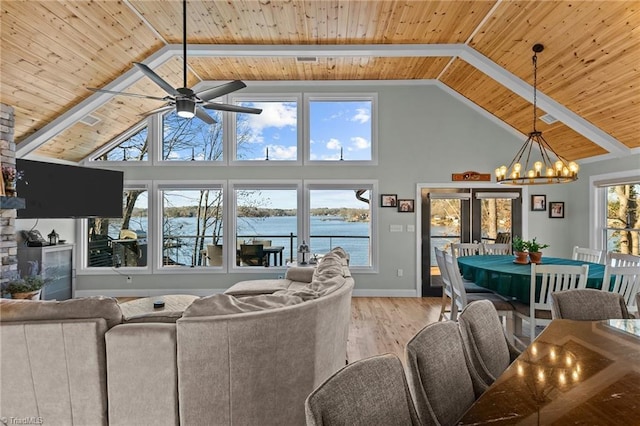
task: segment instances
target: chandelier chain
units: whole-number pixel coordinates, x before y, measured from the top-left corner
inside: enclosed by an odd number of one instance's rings
[[[532,60],[534,68],[533,95],[533,131],[536,132],[537,110],[537,53],[534,53]]]

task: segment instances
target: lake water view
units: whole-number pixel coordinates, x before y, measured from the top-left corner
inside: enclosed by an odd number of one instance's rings
[[[323,254],[335,247],[343,247],[350,255],[350,265],[357,266],[369,265],[370,241],[369,222],[354,222],[346,221],[342,217],[324,216],[311,216],[311,241],[306,241],[310,249],[310,254]],[[297,248],[302,241],[297,241],[297,218],[293,216],[273,216],[260,218],[238,218],[238,242],[267,239],[272,241],[271,246],[285,246],[283,257],[287,259],[291,258],[290,248],[291,244],[290,234],[293,233],[293,258],[297,258]],[[190,265],[192,262],[194,238],[196,234],[196,218],[187,217],[169,218],[171,230],[171,236],[176,244],[165,250],[165,256],[169,256],[174,262]],[[146,217],[132,218],[130,228],[134,230],[148,230]],[[116,223],[112,223],[113,229],[112,236],[117,236],[120,228]],[[209,238],[206,244],[212,244]],[[307,261],[311,255],[307,254]]]

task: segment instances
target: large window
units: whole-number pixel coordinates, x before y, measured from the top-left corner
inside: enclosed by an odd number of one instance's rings
[[[628,254],[640,255],[640,183],[628,183],[630,184],[609,185],[603,186],[606,198],[606,224],[604,228],[605,250]]]
[[[161,264],[166,268],[217,266],[222,266],[223,239],[224,223],[222,185],[213,183],[207,184],[162,184],[158,185],[161,210],[160,218],[162,233],[161,251],[162,255]]]
[[[371,162],[374,158],[374,96],[358,97],[309,95],[307,99],[308,111],[308,121],[309,161],[360,161]]]
[[[235,114],[235,136],[236,160],[241,161],[298,161],[298,102],[296,98],[284,99],[266,99],[260,100],[240,100],[235,102],[241,106],[263,109],[261,114]]]
[[[207,112],[216,122],[210,125],[197,118],[187,119],[181,118],[173,111],[164,115],[163,120],[162,161],[223,161],[223,114],[214,110],[207,110]]]
[[[92,157],[94,161],[107,161],[111,162],[126,161],[148,161],[149,133],[146,119],[143,122],[126,132],[117,139],[102,150],[94,154]]]
[[[142,184],[138,185],[130,184],[125,187],[123,198],[123,218],[91,218],[87,220],[87,243],[88,249],[85,267],[92,268],[106,267],[110,268],[131,267],[146,267],[148,263],[148,217],[149,195],[147,186]]]
[[[294,184],[234,184],[235,220],[236,267],[265,266],[283,266],[286,262],[297,259],[298,235],[298,186]]]
[[[373,263],[373,239],[374,235],[372,199],[373,189],[373,184],[369,183],[361,184],[309,184],[309,244],[311,253],[316,254],[325,253],[335,247],[342,247],[350,254],[350,266],[357,267],[371,267]]]

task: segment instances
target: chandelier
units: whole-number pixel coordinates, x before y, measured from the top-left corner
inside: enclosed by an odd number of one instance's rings
[[[535,44],[532,49],[534,53],[532,59],[534,68],[533,101],[533,131],[529,133],[528,138],[507,167],[503,165],[495,170],[496,179],[498,184],[523,185],[550,184],[571,182],[577,180],[579,167],[577,163],[568,161],[556,153],[543,137],[541,131],[536,130],[537,112],[537,53],[543,52],[544,46],[540,44]]]

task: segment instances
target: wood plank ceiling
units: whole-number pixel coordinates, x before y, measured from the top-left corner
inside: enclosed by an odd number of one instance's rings
[[[309,46],[464,44],[519,78],[532,84],[531,46],[538,41],[546,47],[539,56],[539,90],[629,149],[640,147],[640,13],[640,1],[409,1],[323,0],[308,1],[188,0],[188,44],[224,45]],[[0,102],[15,107],[15,136],[19,147],[61,121],[58,117],[96,96],[85,87],[103,87],[130,70],[133,61],[143,61],[168,45],[182,43],[182,2],[174,1],[125,0],[121,1],[27,1],[5,0],[0,3],[1,14]],[[202,81],[317,80],[409,80],[436,79],[526,135],[531,129],[531,103],[457,56],[321,56],[316,63],[299,63],[292,57],[279,56],[267,57],[250,56],[208,57],[189,54],[189,88]],[[65,121],[51,136],[37,144],[35,154],[77,162],[140,120],[140,115],[159,106],[158,102],[126,97],[115,97],[85,112],[102,120],[94,126]],[[549,125],[539,122],[538,127],[560,154],[573,161],[608,153],[606,149],[561,122]],[[153,69],[175,87],[182,86],[181,56],[174,56]],[[144,77],[120,90],[164,97],[162,90]]]

